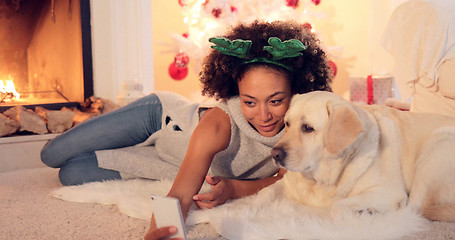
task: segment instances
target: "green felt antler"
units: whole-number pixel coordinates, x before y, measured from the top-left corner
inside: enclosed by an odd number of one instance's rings
[[[252,43],[250,40],[246,40],[238,39],[232,41],[226,38],[222,37],[214,37],[209,39],[209,41],[215,44],[215,46],[211,46],[212,48],[217,50],[221,53],[225,55],[228,55],[237,57],[243,59],[247,59],[248,57],[248,53],[250,49]]]
[[[300,41],[296,39],[292,39],[282,42],[279,38],[275,37],[271,37],[267,40],[270,45],[271,46],[266,46],[265,45],[264,50],[268,51],[273,57],[273,60],[280,60],[286,58],[291,58],[300,56],[303,54],[299,51],[306,50],[307,48],[307,46],[306,46]]]
[[[228,55],[243,59],[243,64],[256,63],[267,63],[274,64],[278,66],[282,67],[290,71],[294,71],[292,67],[282,63],[278,61],[285,58],[290,58],[297,57],[303,55],[300,51],[306,50],[308,48],[302,42],[296,39],[292,39],[282,42],[279,38],[275,37],[270,37],[268,40],[269,46],[265,46],[262,48],[273,56],[271,58],[259,57],[254,57],[248,56],[252,44],[252,40],[244,40],[240,39],[230,40],[224,37],[213,37],[208,40],[216,45],[215,46],[211,46],[213,49],[218,50],[221,54]]]

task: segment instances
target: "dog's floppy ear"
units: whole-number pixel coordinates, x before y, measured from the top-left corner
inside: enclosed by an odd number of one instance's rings
[[[325,147],[329,153],[336,154],[340,152],[346,148],[354,142],[357,138],[364,130],[361,120],[356,112],[352,109],[347,106],[339,105],[335,105],[331,102],[328,102],[327,107],[328,112],[329,116],[328,125],[324,137]]]

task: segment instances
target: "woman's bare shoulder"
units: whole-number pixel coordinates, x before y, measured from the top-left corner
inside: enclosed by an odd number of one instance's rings
[[[198,139],[204,139],[206,145],[216,145],[218,150],[221,150],[226,148],[230,141],[231,127],[230,118],[226,112],[218,107],[213,107],[215,108],[208,109],[201,118],[198,125],[195,130],[194,137]]]
[[[230,118],[228,114],[223,110],[221,108],[215,107],[207,110],[201,118],[200,123],[204,124],[213,125],[213,126],[225,128],[230,129]]]

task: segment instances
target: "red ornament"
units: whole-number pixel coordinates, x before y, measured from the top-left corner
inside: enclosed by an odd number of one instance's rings
[[[189,33],[184,33],[182,35],[184,38],[188,38],[189,37]]]
[[[329,67],[331,68],[333,76],[331,77],[335,77],[337,73],[337,66],[333,61],[329,60]]]
[[[179,5],[183,7],[186,6],[187,6],[187,0],[178,0]]]
[[[299,0],[286,0],[287,3],[285,4],[290,7],[297,8],[299,4]]]
[[[168,70],[170,76],[175,80],[180,80],[184,79],[187,75],[188,73],[188,69],[187,67],[183,68],[179,68],[173,63],[171,63]]]
[[[312,0],[312,1],[316,6],[320,4],[321,0]]]
[[[218,8],[214,8],[213,10],[212,8],[212,14],[215,18],[219,18],[219,17],[222,13],[222,9]]]
[[[172,78],[176,80],[180,80],[184,79],[187,75],[188,74],[188,70],[189,56],[182,52],[176,55],[173,63],[171,63],[168,69],[169,74]]]
[[[182,52],[181,52],[177,54],[174,59],[174,64],[179,68],[185,68],[187,67],[189,63],[189,59],[188,55]]]
[[[237,12],[237,8],[235,6],[231,6],[231,12]]]
[[[312,29],[312,25],[309,23],[307,22],[302,25],[303,27],[304,28],[305,28],[310,31]]]

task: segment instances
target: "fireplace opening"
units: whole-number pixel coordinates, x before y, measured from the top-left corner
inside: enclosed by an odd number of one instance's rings
[[[93,95],[93,83],[92,60],[90,15],[89,0],[0,0],[0,113],[14,106],[19,105],[33,109],[38,105],[50,110],[57,110],[63,107],[70,107],[77,106],[86,99]]]

